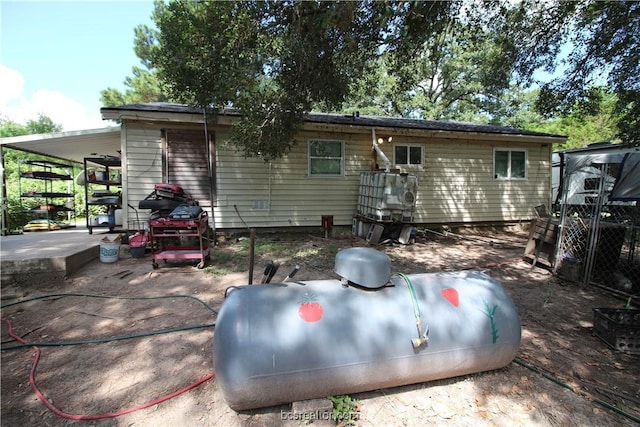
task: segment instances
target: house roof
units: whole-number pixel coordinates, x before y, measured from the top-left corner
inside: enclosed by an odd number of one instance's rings
[[[504,135],[514,135],[548,137],[566,140],[565,136],[530,131],[512,127],[449,121],[415,119],[391,117],[369,116],[354,114],[347,115],[341,114],[310,112],[304,115],[304,120],[309,123],[357,126],[368,128],[372,127],[439,131]],[[119,112],[148,112],[188,114],[195,115],[203,115],[202,108],[185,105],[169,103],[147,103],[143,104],[131,104],[114,107],[100,108],[104,118],[119,119]],[[240,116],[239,110],[225,109],[219,113],[225,116]]]
[[[104,128],[43,134],[29,135],[5,138],[0,138],[0,145],[45,156],[78,163],[83,163],[84,157],[96,157],[96,155],[104,155],[117,156],[121,147],[120,126],[113,126]]]
[[[121,148],[120,125],[104,128],[4,138],[0,138],[0,145],[7,147],[73,162],[82,163],[84,158],[97,155],[108,155],[115,156]],[[421,130],[426,130],[459,133],[489,134],[549,138],[558,140],[553,142],[563,142],[567,137],[509,127],[446,121],[370,116],[354,114],[350,115],[312,112],[304,115],[305,122],[314,124],[343,125],[354,127]],[[185,105],[168,103],[144,103],[101,108],[103,119],[119,119],[127,113],[135,114],[139,112],[181,114],[196,116],[202,116],[202,108]],[[220,114],[230,117],[240,117],[240,112],[232,109],[224,109]]]

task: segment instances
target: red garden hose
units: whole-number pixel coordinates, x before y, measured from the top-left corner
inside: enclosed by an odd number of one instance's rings
[[[35,379],[36,369],[40,358],[41,352],[37,346],[33,346],[35,352],[35,356],[29,374],[29,381],[31,388],[38,398],[44,403],[47,408],[57,415],[61,417],[73,420],[97,420],[109,418],[113,418],[149,407],[160,403],[170,399],[186,392],[213,378],[216,375],[213,373],[209,374],[192,384],[184,388],[165,396],[159,398],[153,401],[134,407],[113,413],[94,415],[76,415],[66,413],[53,406],[38,388]],[[7,324],[9,335],[22,344],[26,344],[25,340],[13,332],[12,324],[9,320],[2,318],[1,321]]]

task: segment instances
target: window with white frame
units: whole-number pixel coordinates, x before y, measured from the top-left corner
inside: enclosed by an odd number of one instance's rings
[[[508,180],[527,179],[527,151],[520,149],[510,149],[496,148],[494,151],[494,178],[501,180]]]
[[[309,140],[308,145],[308,150],[309,156],[308,160],[309,176],[344,176],[344,141],[336,140],[317,140]]]
[[[394,164],[398,166],[417,166],[422,165],[423,161],[423,146],[419,144],[394,144]]]

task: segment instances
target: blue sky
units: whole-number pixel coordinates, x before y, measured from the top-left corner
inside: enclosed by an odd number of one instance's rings
[[[142,24],[153,25],[151,18],[154,3],[150,0],[60,1],[0,0],[0,115],[20,123],[37,118],[39,112],[52,118],[54,122],[62,124],[64,131],[105,127],[110,123],[100,119],[100,91],[109,87],[125,90],[124,79],[132,75],[131,67],[142,65],[133,50],[135,27]]]

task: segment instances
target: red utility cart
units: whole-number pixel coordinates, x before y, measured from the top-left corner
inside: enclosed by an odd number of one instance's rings
[[[158,260],[197,260],[201,260],[197,266],[200,269],[204,268],[207,260],[209,260],[210,240],[208,221],[208,215],[206,211],[201,211],[196,218],[184,218],[172,216],[153,219],[149,220],[149,236],[152,249],[152,265],[154,269],[158,268]]]

